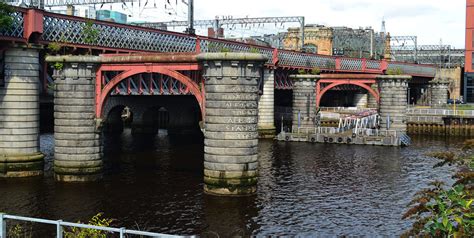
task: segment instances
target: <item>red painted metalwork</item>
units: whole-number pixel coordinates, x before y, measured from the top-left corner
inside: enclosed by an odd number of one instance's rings
[[[26,15],[25,13],[24,22],[24,29],[23,36],[26,40],[30,39],[30,38],[33,33],[42,34],[43,32],[43,12],[41,12],[35,9],[28,9]]]
[[[379,102],[380,98],[379,92],[371,88],[372,84],[376,83],[376,79],[377,75],[369,74],[322,74],[320,79],[316,84],[315,93],[316,91],[316,107],[319,107],[322,98],[326,92],[338,86],[343,85],[355,85],[365,89],[372,95],[373,95],[377,102]],[[321,88],[321,84],[329,84],[326,86]]]
[[[201,53],[201,41],[199,36],[197,36],[196,39],[196,53]]]
[[[179,72],[176,70],[187,70],[192,69],[196,70],[199,69],[199,65],[176,65],[154,64],[141,65],[137,64],[132,65],[126,64],[120,65],[102,65],[99,69],[96,76],[96,117],[101,119],[104,104],[107,98],[113,89],[119,89],[115,87],[126,79],[128,93],[132,92],[131,91],[130,83],[131,85],[130,77],[144,73],[158,73],[161,75],[166,75],[178,81],[187,87],[180,86],[178,90],[182,93],[187,93],[189,92],[195,96],[200,106],[201,110],[204,110],[204,101],[203,92],[200,90],[199,85],[190,78]],[[122,72],[115,77],[103,86],[102,82],[102,74],[106,71],[120,71]],[[168,89],[170,93],[174,93],[171,88],[172,88],[171,81],[169,81]],[[163,92],[163,84],[159,87],[162,94]],[[150,85],[150,90],[152,90],[152,82]]]
[[[273,60],[272,63],[275,67],[277,65],[279,60],[278,57],[278,48],[275,48],[273,51],[273,58],[272,56]]]
[[[470,73],[474,72],[473,63],[474,43],[473,45],[474,39],[474,0],[466,0],[466,14],[465,35],[465,72]]]

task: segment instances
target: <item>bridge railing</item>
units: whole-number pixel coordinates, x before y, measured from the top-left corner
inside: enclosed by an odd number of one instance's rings
[[[189,35],[164,31],[155,29],[114,23],[88,19],[47,12],[43,12],[43,29],[42,40],[45,42],[59,42],[73,44],[96,46],[102,48],[123,49],[141,51],[172,52],[196,52],[196,37],[190,37]],[[85,28],[88,21],[93,22],[93,28],[98,30],[98,36],[94,39],[86,40]]]
[[[240,42],[198,36],[130,25],[121,24],[53,13],[35,9],[14,8],[12,28],[0,31],[0,39],[27,42],[32,33],[36,32],[41,35],[40,43],[58,42],[68,45],[90,47],[112,50],[155,52],[216,52],[225,49],[235,52],[251,52],[258,51],[269,58],[267,64],[284,67],[309,69],[317,67],[322,70],[333,71],[382,73],[387,69],[393,69],[400,68],[404,73],[417,76],[434,77],[436,67],[424,65],[409,64],[398,62],[379,61],[355,58],[328,56],[287,50],[283,50]],[[87,22],[92,22],[92,27],[98,31],[98,35],[92,39],[86,39],[85,31]]]
[[[459,110],[439,109],[423,109],[409,108],[408,110],[407,108],[407,113],[413,115],[424,115],[443,116],[463,116],[474,117],[474,110]]]
[[[407,123],[431,123],[440,124],[444,124],[442,117],[438,116],[407,116],[406,121],[407,119]]]
[[[273,64],[273,56],[274,48],[257,45],[240,42],[219,39],[200,36],[198,37],[199,43],[200,52],[244,52],[259,53],[265,55],[268,59],[266,63],[269,64]]]
[[[24,34],[25,17],[26,13],[26,9],[18,8],[17,11],[13,12],[11,15],[13,21],[10,27],[4,28],[0,30],[0,36],[4,36],[6,38],[10,38],[14,39],[23,38]]]
[[[56,226],[56,238],[62,238],[64,231],[64,227],[73,227],[83,229],[90,229],[104,231],[115,234],[118,233],[120,238],[124,238],[128,235],[136,235],[148,237],[159,237],[168,238],[184,237],[182,236],[177,236],[158,233],[147,232],[143,231],[131,230],[124,228],[125,227],[119,228],[107,227],[76,223],[67,222],[60,220],[51,220],[19,216],[9,215],[0,213],[0,238],[7,238],[7,220],[21,221],[52,225]]]

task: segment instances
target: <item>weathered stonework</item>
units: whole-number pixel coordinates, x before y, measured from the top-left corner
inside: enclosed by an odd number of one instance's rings
[[[394,130],[402,133],[406,133],[407,129],[406,115],[407,107],[407,96],[408,82],[411,78],[411,76],[403,75],[382,75],[377,77],[378,85],[380,92],[380,99],[379,112],[381,119],[381,129],[385,129]],[[387,118],[389,118],[389,125],[387,122]]]
[[[250,195],[256,192],[258,169],[258,156],[257,152],[258,140],[257,122],[258,116],[258,106],[257,102],[258,92],[258,81],[261,75],[261,68],[266,58],[259,54],[233,53],[209,53],[199,55],[198,60],[202,61],[204,70],[206,98],[205,133],[204,189],[206,193],[215,195],[234,196]]]
[[[301,128],[315,128],[316,106],[316,100],[315,89],[316,83],[320,77],[319,75],[290,75],[290,77],[293,81],[293,89],[292,122],[293,127],[295,130],[298,126]]]
[[[274,73],[274,69],[264,69],[263,80],[263,94],[259,97],[258,110],[258,129],[260,138],[272,138],[275,136],[276,130],[274,123]]]
[[[39,48],[22,46],[6,49],[4,61],[4,85],[0,87],[0,177],[22,177],[42,175],[43,173],[44,155],[40,152],[39,143],[39,89],[40,91],[39,78],[40,67],[39,60]]]
[[[378,104],[376,99],[371,93],[367,93],[367,107],[370,108],[378,108]],[[378,90],[378,85],[376,84],[372,84],[371,87],[373,89],[377,92]]]
[[[90,181],[99,180],[102,176],[102,146],[101,137],[95,117],[95,74],[97,64],[88,62],[96,62],[98,57],[90,56],[64,56],[61,61],[64,64],[62,70],[55,70],[53,77],[55,81],[54,100],[55,147],[54,170],[56,179],[60,181],[75,182]],[[47,58],[48,62],[52,58]]]
[[[438,80],[430,82],[431,98],[431,106],[435,108],[440,107],[446,105],[448,98],[448,90],[449,82],[444,80]]]
[[[358,108],[367,108],[368,104],[368,94],[370,94],[371,93],[365,94],[359,93],[355,93],[354,96],[354,106]]]

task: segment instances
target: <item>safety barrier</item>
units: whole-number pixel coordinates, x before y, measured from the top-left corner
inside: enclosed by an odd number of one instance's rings
[[[157,237],[168,238],[185,237],[183,236],[179,236],[157,233],[143,231],[131,230],[124,228],[125,227],[119,228],[107,227],[97,226],[85,224],[66,222],[61,220],[51,220],[11,215],[0,213],[0,238],[7,238],[7,220],[21,221],[52,225],[56,226],[56,238],[62,238],[64,231],[64,227],[72,227],[86,229],[91,229],[109,232],[114,234],[118,233],[120,238],[125,238],[125,235],[136,235],[148,237]]]

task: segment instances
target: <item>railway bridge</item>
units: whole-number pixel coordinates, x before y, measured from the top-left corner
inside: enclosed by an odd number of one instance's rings
[[[332,90],[345,90],[344,86],[364,91],[386,113],[392,113],[394,124],[403,133],[407,128],[403,126],[408,80],[432,80],[435,75],[435,67],[382,60],[336,57],[285,50],[205,37],[87,19],[51,13],[36,9],[15,8],[13,25],[0,31],[1,70],[0,81],[0,176],[13,177],[41,175],[43,170],[43,156],[39,150],[39,95],[54,89],[55,156],[54,167],[56,180],[64,181],[87,181],[100,179],[102,175],[102,130],[115,128],[125,107],[132,109],[136,131],[156,130],[157,115],[165,111],[171,129],[186,128],[190,130],[203,129],[205,149],[204,173],[205,191],[212,194],[229,195],[241,195],[254,193],[256,188],[258,165],[257,147],[259,135],[275,135],[274,105],[276,91],[291,91],[294,112],[307,112],[303,119],[309,126],[314,120],[314,112],[323,100],[323,96]],[[58,44],[71,55],[46,56],[47,45]],[[405,75],[382,76],[392,71],[401,72]],[[441,83],[440,95],[448,87]],[[154,103],[148,105],[147,97],[153,98]],[[321,75],[307,75],[315,70]]]

